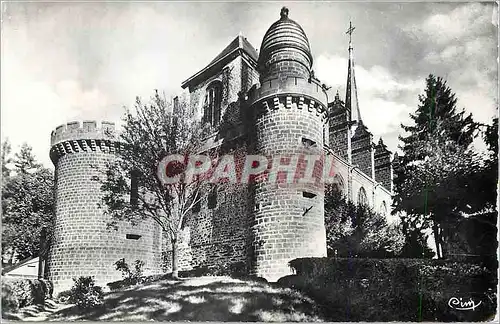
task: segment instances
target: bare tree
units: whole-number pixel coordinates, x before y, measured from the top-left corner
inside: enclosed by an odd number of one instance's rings
[[[101,206],[104,210],[104,214],[111,217],[108,227],[117,229],[120,220],[136,224],[147,219],[153,220],[160,226],[172,247],[172,276],[178,277],[178,237],[183,221],[193,208],[210,191],[205,187],[212,185],[199,175],[186,180],[188,168],[188,158],[194,154],[199,154],[202,146],[203,126],[192,117],[185,101],[176,103],[168,102],[156,91],[149,104],[145,104],[137,97],[133,111],[127,110],[123,119],[124,123],[123,130],[119,137],[121,148],[117,151],[118,158],[108,164],[101,176],[93,179],[100,182],[103,195]],[[158,174],[159,166],[166,156],[183,156],[185,160],[169,163],[160,172],[166,172],[169,178],[179,177],[181,180],[166,184]]]

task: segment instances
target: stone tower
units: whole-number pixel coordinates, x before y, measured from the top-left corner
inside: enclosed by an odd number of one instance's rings
[[[48,260],[48,278],[53,281],[55,293],[71,288],[73,283],[72,278],[83,276],[94,276],[98,285],[104,286],[109,282],[121,279],[121,273],[116,270],[114,264],[119,258],[125,258],[129,264],[138,259],[145,262],[145,273],[160,273],[160,260],[161,232],[158,226],[151,222],[144,222],[135,227],[129,224],[118,224],[118,231],[106,229],[108,220],[98,206],[101,199],[100,184],[91,178],[100,174],[98,169],[102,169],[108,161],[115,159],[114,152],[121,146],[116,139],[114,123],[105,122],[99,124],[94,121],[84,121],[83,125],[78,122],[72,122],[58,127],[52,132],[50,156],[55,168],[55,188],[56,192],[55,225]]]
[[[263,38],[257,68],[260,75],[260,86],[249,93],[250,109],[254,112],[255,142],[255,153],[261,155],[266,155],[274,163],[281,164],[281,170],[288,170],[288,181],[292,182],[291,175],[295,174],[297,162],[296,158],[305,155],[321,155],[323,151],[323,127],[326,116],[327,97],[318,80],[314,78],[311,68],[313,59],[311,53],[308,39],[300,25],[288,17],[288,9],[284,7],[281,11],[281,18],[270,27]],[[290,273],[288,262],[293,259],[303,257],[317,257],[326,256],[326,239],[324,221],[324,183],[285,183],[283,173],[279,174],[268,174],[268,181],[256,182],[253,234],[253,248],[255,261],[253,273],[272,281]],[[316,171],[321,170],[322,160],[318,160]],[[290,158],[282,160],[282,155]]]

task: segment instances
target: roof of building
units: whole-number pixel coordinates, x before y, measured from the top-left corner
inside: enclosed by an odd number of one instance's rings
[[[258,54],[256,50],[246,38],[240,34],[230,42],[230,44],[225,48],[204,68],[183,82],[181,86],[185,88],[191,84],[199,80],[200,76],[204,75],[208,72],[212,71],[215,67],[226,64],[234,58],[233,55],[236,55],[245,53],[250,60],[253,60],[255,64],[258,59]]]
[[[268,59],[269,53],[278,49],[285,48],[289,48],[293,47],[302,51],[308,56],[312,67],[313,60],[308,39],[302,27],[296,22],[288,17],[289,9],[283,6],[280,13],[280,19],[273,23],[266,32],[261,45],[259,60],[259,65],[265,63]]]
[[[353,137],[351,138],[356,139],[372,135],[371,133],[361,120],[359,121],[358,122],[358,126],[357,126],[353,136]]]
[[[36,256],[36,257],[31,256],[29,257],[24,259],[13,265],[9,266],[8,266],[2,269],[2,275],[5,275],[17,269],[32,263],[34,263],[38,264],[38,258],[40,257]]]

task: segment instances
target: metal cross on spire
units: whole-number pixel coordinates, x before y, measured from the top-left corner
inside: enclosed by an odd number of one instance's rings
[[[351,48],[352,34],[354,32],[355,28],[356,27],[352,26],[352,22],[350,20],[350,25],[348,31],[347,29],[346,34],[349,34],[349,45]]]

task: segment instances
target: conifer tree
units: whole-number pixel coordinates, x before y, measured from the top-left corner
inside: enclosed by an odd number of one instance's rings
[[[426,79],[425,93],[419,97],[420,103],[415,113],[410,115],[413,125],[400,125],[407,135],[399,138],[402,143],[401,148],[404,154],[400,158],[395,170],[394,188],[396,194],[393,201],[394,213],[398,213],[402,218],[408,239],[414,231],[420,231],[427,228],[432,228],[435,240],[438,257],[443,257],[443,248],[447,230],[450,230],[450,226],[462,212],[480,208],[470,195],[473,191],[474,173],[478,171],[480,167],[477,156],[469,147],[475,137],[477,125],[473,120],[471,114],[465,115],[464,111],[457,111],[456,105],[457,100],[454,94],[442,78],[431,75]]]
[[[30,257],[38,256],[40,252],[44,253],[47,251],[40,251],[40,236],[42,228],[47,227],[49,239],[54,215],[53,175],[52,171],[42,166],[36,159],[32,152],[32,148],[28,144],[23,144],[19,152],[15,154],[12,160],[14,166],[3,179],[2,186],[2,256],[5,263],[9,264],[13,262],[13,256],[18,261]],[[2,151],[2,159],[6,161],[10,159],[9,155],[3,156],[8,151]]]

